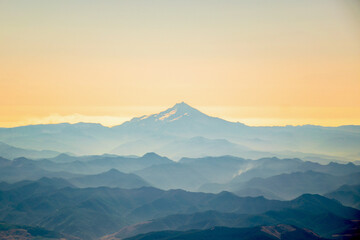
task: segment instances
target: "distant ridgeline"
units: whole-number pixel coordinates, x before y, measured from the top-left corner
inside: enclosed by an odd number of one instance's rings
[[[0,128],[0,156],[11,159],[19,157],[40,158],[54,157],[60,153],[70,153],[84,155],[109,153],[123,155],[142,155],[148,152],[155,152],[175,160],[185,157],[198,157],[230,155],[254,159],[265,157],[276,156],[281,158],[292,157],[297,157],[307,160],[320,162],[341,161],[351,161],[360,160],[360,126],[325,127],[308,125],[302,126],[268,127],[251,127],[240,123],[230,122],[204,114],[185,103],[179,103],[160,113],[136,118],[117,126],[111,128],[92,123],[36,125],[11,128]]]

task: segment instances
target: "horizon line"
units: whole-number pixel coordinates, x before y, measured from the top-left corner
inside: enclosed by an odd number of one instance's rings
[[[184,101],[179,101],[170,107],[160,106],[131,106],[107,107],[95,106],[93,109],[100,113],[102,109],[109,111],[102,115],[95,115],[91,113],[82,114],[78,113],[62,114],[55,113],[42,116],[32,117],[17,121],[0,121],[0,128],[11,128],[40,125],[71,124],[85,123],[90,124],[96,124],[110,128],[121,125],[134,119],[138,119],[145,116],[149,116],[161,113],[177,107],[183,107],[196,110],[207,116],[221,119],[228,122],[241,124],[250,127],[283,127],[290,126],[294,127],[305,126],[333,127],[350,126],[360,126],[360,118],[352,117],[353,108],[347,109],[347,115],[328,118],[317,114],[318,108],[324,107],[295,107],[295,109],[291,107],[274,106],[264,107],[252,107],[244,106],[240,107],[230,106],[201,106],[193,107]],[[300,117],[283,117],[277,116],[279,112],[286,111],[290,112],[295,110],[300,112],[296,114]],[[335,107],[328,107],[326,111],[331,113]],[[236,114],[244,117],[235,117]],[[74,113],[77,110],[73,109]]]

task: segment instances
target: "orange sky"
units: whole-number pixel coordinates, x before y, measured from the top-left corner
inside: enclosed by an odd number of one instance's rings
[[[160,0],[150,3],[146,1],[30,1],[0,1],[0,126],[7,127],[29,124],[85,121],[114,125],[136,116],[158,112],[180,101],[184,101],[208,114],[252,125],[318,124],[333,126],[347,124],[360,124],[360,4],[357,0],[251,1],[194,1],[178,0],[170,1]]]

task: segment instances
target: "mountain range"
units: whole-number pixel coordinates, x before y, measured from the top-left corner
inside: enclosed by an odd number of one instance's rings
[[[359,160],[360,126],[322,127],[318,126],[252,127],[236,122],[231,122],[207,115],[182,102],[160,113],[135,118],[118,126],[110,127],[90,123],[37,125],[0,129],[0,239],[108,240],[195,239],[320,239],[348,240],[360,238],[360,169]]]
[[[306,194],[290,201],[284,201],[268,200],[262,197],[240,197],[228,192],[223,192],[216,194],[189,192],[182,190],[174,190],[164,191],[156,188],[146,187],[135,189],[125,189],[101,187],[97,188],[75,188],[64,180],[44,178],[38,181],[31,181],[11,184],[0,190],[1,199],[0,204],[0,217],[2,221],[18,225],[26,225],[37,226],[57,232],[70,235],[84,239],[94,239],[118,231],[124,232],[123,227],[128,228],[126,237],[145,232],[137,229],[143,225],[128,226],[133,224],[146,223],[149,231],[173,228],[177,229],[187,229],[192,228],[205,229],[212,226],[243,227],[250,227],[262,225],[287,224],[312,229],[323,237],[327,237],[353,228],[354,224],[351,220],[360,218],[360,211],[353,208],[343,206],[339,202],[317,195]]]
[[[240,196],[264,196],[270,199],[292,199],[305,193],[325,194],[345,184],[360,184],[360,166],[349,163],[345,164],[337,163],[322,164],[296,159],[263,158],[256,160],[250,160],[232,156],[193,158],[183,158],[177,162],[153,153],[147,153],[141,157],[127,156],[103,155],[73,156],[62,154],[54,158],[35,160],[24,158],[18,158],[11,161],[0,157],[0,181],[14,182],[24,180],[35,180],[45,177],[63,178],[78,187],[97,187],[101,186],[127,188],[136,188],[146,186],[151,186],[166,190],[171,189],[180,189],[216,193],[226,190],[233,192]]]
[[[0,128],[0,141],[16,148],[31,149],[37,151],[48,150],[50,155],[55,152],[70,152],[76,154],[97,154],[110,153],[122,155],[142,155],[148,152],[154,152],[177,160],[183,157],[197,157],[231,155],[247,158],[257,158],[273,156],[283,157],[298,157],[319,162],[359,160],[360,156],[359,148],[360,142],[360,126],[325,127],[308,125],[300,126],[270,127],[252,127],[236,122],[231,122],[218,118],[209,116],[182,102],[160,113],[135,118],[120,125],[109,128],[98,124],[84,123],[70,124],[66,123],[45,125],[34,125],[11,128]],[[0,156],[7,157],[23,155],[31,158],[44,157],[44,155],[23,152],[8,154],[4,149]]]

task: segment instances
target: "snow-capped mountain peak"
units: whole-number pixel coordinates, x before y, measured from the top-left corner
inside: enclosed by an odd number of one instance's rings
[[[194,108],[183,102],[176,104],[172,107],[164,111],[157,114],[147,115],[132,119],[131,122],[150,121],[159,122],[172,122],[176,121],[180,119],[187,118],[191,116],[195,117],[196,116],[202,115],[203,116],[207,116]]]
[[[181,118],[185,117],[189,117],[193,111],[197,111],[185,103],[183,101],[182,103],[178,103],[173,106],[173,107],[166,110],[158,114],[155,114],[154,117],[155,121],[171,122],[179,120]]]

